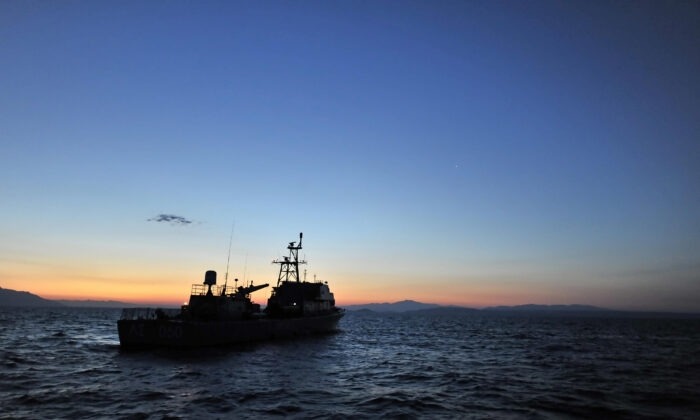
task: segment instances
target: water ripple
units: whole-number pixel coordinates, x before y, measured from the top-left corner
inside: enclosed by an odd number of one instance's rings
[[[700,320],[653,320],[504,316],[475,314],[453,317],[401,314],[349,313],[341,322],[342,331],[335,335],[233,347],[186,350],[161,349],[147,352],[120,352],[116,332],[117,310],[83,309],[0,310],[0,407],[0,418],[82,418],[105,417],[130,419],[259,417],[326,418],[368,417],[491,418],[695,418],[700,409]]]

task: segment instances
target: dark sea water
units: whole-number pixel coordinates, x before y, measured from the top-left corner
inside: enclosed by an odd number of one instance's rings
[[[266,418],[271,417],[324,418],[368,417],[441,418],[619,418],[700,419],[700,319],[610,319],[597,317],[464,314],[455,317],[430,315],[347,313],[337,334],[286,341],[189,351],[165,349],[133,352],[120,352],[116,327],[120,311],[111,309],[0,309],[0,418]]]

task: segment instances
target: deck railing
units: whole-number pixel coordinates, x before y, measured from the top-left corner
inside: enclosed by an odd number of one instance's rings
[[[235,287],[231,286],[221,285],[212,285],[211,290],[212,294],[216,296],[220,296],[224,294],[228,295],[236,292]],[[207,295],[209,288],[209,286],[204,284],[192,284],[191,295],[200,296]]]

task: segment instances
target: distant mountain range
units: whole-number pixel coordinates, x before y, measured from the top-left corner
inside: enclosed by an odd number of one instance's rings
[[[443,315],[450,315],[468,312],[528,314],[573,314],[585,316],[602,313],[612,316],[630,316],[642,314],[646,316],[673,316],[682,315],[700,319],[700,313],[690,313],[682,314],[670,312],[658,312],[624,311],[608,309],[589,305],[572,304],[568,305],[546,305],[530,304],[510,306],[497,306],[478,309],[458,306],[445,306],[437,304],[419,302],[412,300],[404,300],[399,302],[387,303],[375,303],[343,306],[346,310],[382,313],[413,313]],[[136,304],[110,300],[49,300],[25,291],[17,291],[0,287],[0,307],[74,307],[107,308],[123,308],[145,306],[142,304]]]
[[[59,307],[64,306],[57,302],[45,299],[31,293],[24,291],[17,291],[0,287],[0,307]]]
[[[689,313],[646,311],[631,311],[608,309],[590,305],[573,304],[567,305],[546,305],[530,304],[510,306],[497,306],[478,309],[458,306],[445,306],[423,303],[409,300],[392,303],[379,303],[360,305],[349,305],[343,307],[351,311],[371,313],[400,313],[422,315],[453,316],[466,313],[499,314],[550,316],[570,315],[586,317],[595,317],[601,315],[618,318],[636,317],[640,316],[656,318],[665,318],[686,317],[694,319],[700,319],[700,313]]]
[[[401,312],[421,310],[441,307],[441,305],[417,302],[412,300],[405,300],[400,302],[390,303],[375,303],[355,305],[350,305],[344,306],[345,309],[350,310],[368,310],[376,312]]]
[[[501,306],[489,307],[478,309],[456,306],[448,306],[419,302],[411,300],[406,300],[392,303],[375,303],[356,305],[350,305],[344,306],[345,309],[353,311],[361,310],[379,312],[398,312],[421,311],[433,310],[446,311],[495,311],[522,312],[530,311],[533,312],[585,312],[610,311],[607,309],[589,305],[581,305],[577,304],[569,305],[541,305],[531,304],[512,306]]]
[[[105,308],[120,308],[141,306],[128,303],[110,300],[106,301],[92,300],[51,300],[45,299],[37,295],[24,291],[17,291],[0,287],[0,307],[82,307]]]

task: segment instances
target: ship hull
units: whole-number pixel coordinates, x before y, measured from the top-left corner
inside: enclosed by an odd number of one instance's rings
[[[126,349],[157,347],[192,347],[224,345],[287,338],[315,334],[329,333],[337,329],[338,322],[344,314],[343,309],[329,314],[291,318],[261,318],[245,320],[220,321],[166,320],[149,319],[123,320],[118,320],[118,330],[121,348]]]

